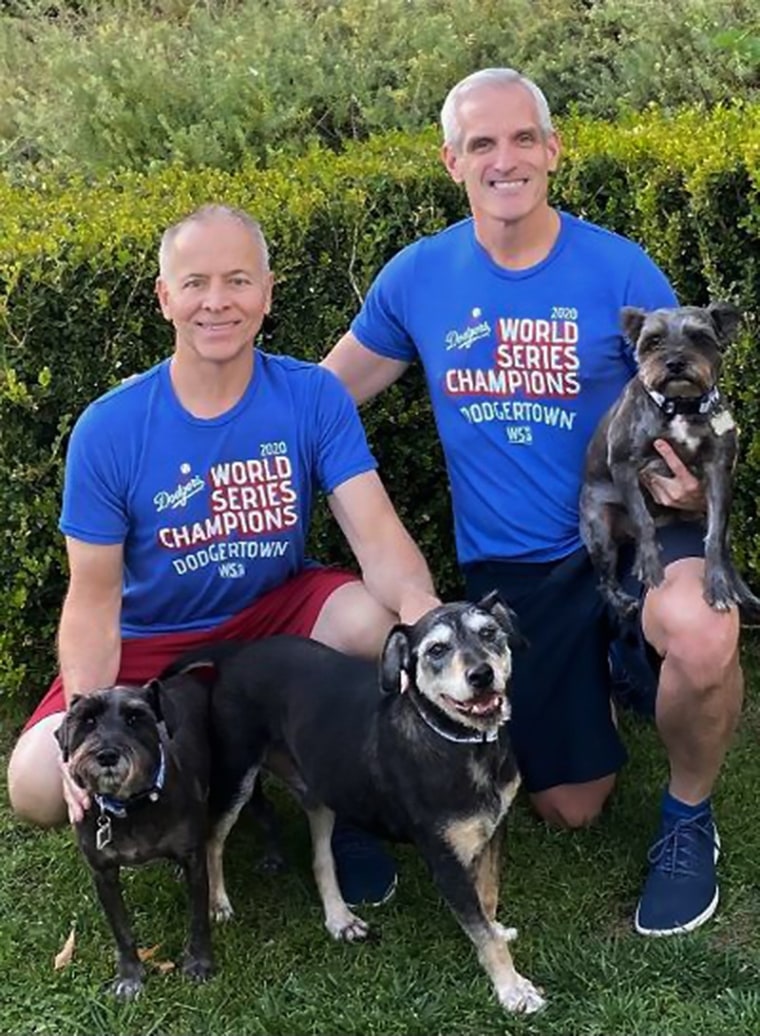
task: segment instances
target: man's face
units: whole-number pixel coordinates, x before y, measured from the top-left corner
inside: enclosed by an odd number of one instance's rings
[[[455,145],[444,145],[442,155],[446,168],[455,182],[464,184],[472,212],[477,222],[495,220],[505,224],[516,224],[526,220],[536,212],[547,208],[548,174],[557,168],[560,146],[556,133],[545,135],[540,128],[534,98],[524,86],[516,84],[483,85],[466,94],[458,107],[460,136]]]
[[[174,325],[176,336],[175,347],[177,356],[193,362],[228,364],[248,353],[271,305],[272,275],[266,271],[259,246],[249,229],[236,219],[224,215],[188,224],[180,230],[171,246],[164,275],[157,280],[156,289],[164,317]]]

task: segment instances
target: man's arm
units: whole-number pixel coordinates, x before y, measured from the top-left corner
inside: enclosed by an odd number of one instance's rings
[[[332,371],[343,383],[358,405],[373,398],[398,379],[409,366],[407,362],[384,357],[367,348],[349,331],[338,342],[320,364]]]
[[[66,536],[70,576],[68,589],[62,610],[58,634],[58,648],[61,673],[67,704],[73,694],[81,694],[112,685],[115,681],[119,668],[121,648],[120,624],[123,566],[123,545],[94,545]]]
[[[373,470],[356,476],[341,484],[328,498],[329,505],[360,566],[365,584],[374,597],[392,612],[399,615],[402,622],[413,623],[424,613],[439,603],[425,559],[401,522],[377,474]]]

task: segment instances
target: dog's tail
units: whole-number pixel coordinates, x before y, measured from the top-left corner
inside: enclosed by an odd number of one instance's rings
[[[159,676],[160,681],[176,675],[187,672],[200,667],[217,666],[226,659],[232,657],[247,643],[243,641],[228,640],[222,641],[192,649],[184,653],[163,669]]]

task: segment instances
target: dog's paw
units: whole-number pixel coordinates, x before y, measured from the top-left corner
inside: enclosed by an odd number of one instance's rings
[[[501,939],[506,943],[510,943],[516,940],[518,936],[518,930],[513,927],[507,927],[497,921],[491,923],[497,937]]]
[[[213,964],[209,957],[197,957],[188,953],[185,957],[182,964],[182,970],[184,975],[196,982],[205,982],[210,978],[213,972]]]
[[[664,568],[658,552],[655,546],[655,550],[643,550],[637,556],[634,568],[635,577],[648,588],[652,589],[661,585],[664,579]]]
[[[622,620],[628,622],[636,619],[640,609],[640,601],[631,595],[618,591],[612,596],[612,603],[615,610]]]
[[[704,595],[705,601],[715,610],[722,612],[728,611],[733,605],[738,603],[739,597],[727,573],[713,571],[708,573],[705,580]]]
[[[360,918],[347,909],[345,912],[326,919],[325,924],[332,937],[338,941],[353,942],[366,940],[370,935],[370,926]]]
[[[533,1014],[541,1010],[546,1006],[546,999],[542,996],[542,992],[527,979],[516,973],[515,982],[499,991],[499,1001],[506,1010],[515,1013]]]
[[[228,898],[224,897],[211,903],[209,911],[210,917],[214,922],[223,923],[231,920],[234,916],[234,910]]]
[[[142,975],[134,975],[130,976],[118,976],[113,982],[111,986],[111,993],[118,999],[126,1001],[133,1000],[139,996],[143,988],[144,983]]]

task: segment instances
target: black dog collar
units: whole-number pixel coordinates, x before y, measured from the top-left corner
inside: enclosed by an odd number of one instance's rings
[[[453,729],[447,730],[438,724],[428,709],[422,696],[413,691],[409,696],[421,718],[432,731],[450,742],[475,744],[480,743],[494,743],[498,738],[498,728],[481,732],[465,729],[464,724],[460,726],[451,721]]]
[[[669,397],[650,389],[644,389],[649,396],[667,417],[682,415],[706,415],[717,406],[721,398],[718,388],[714,386],[710,391],[699,397]]]

